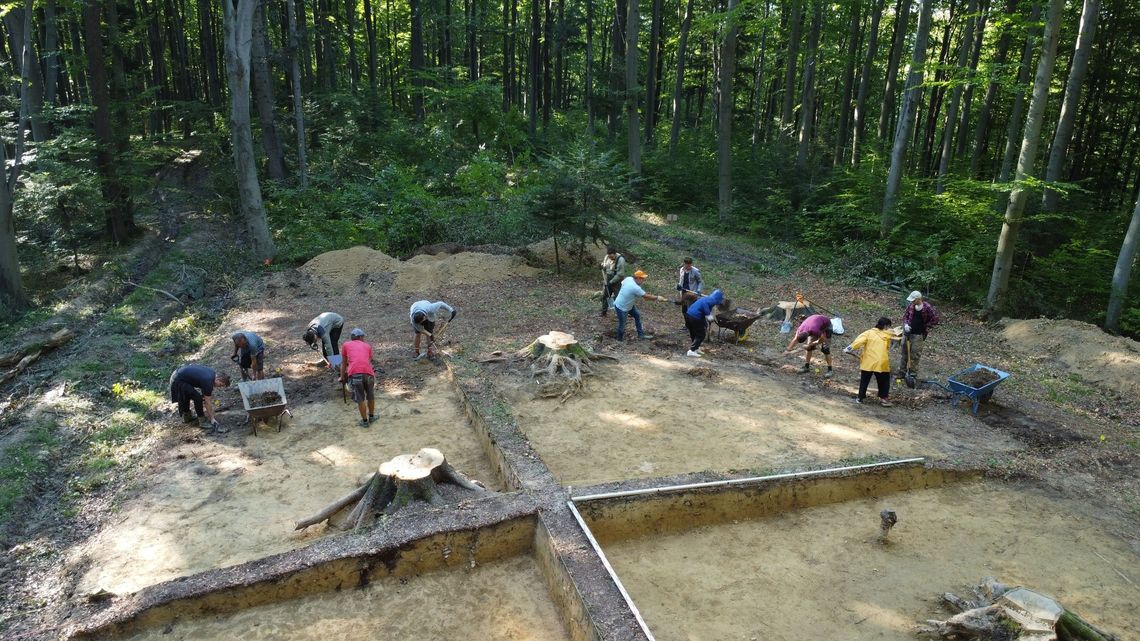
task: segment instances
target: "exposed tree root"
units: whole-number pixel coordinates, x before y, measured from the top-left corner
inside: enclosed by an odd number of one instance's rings
[[[558,398],[562,403],[582,390],[583,377],[596,375],[596,363],[601,360],[618,360],[611,356],[594,353],[578,342],[571,334],[554,331],[540,337],[526,347],[516,353],[516,357],[530,361],[530,370],[539,383],[537,395],[544,398]]]

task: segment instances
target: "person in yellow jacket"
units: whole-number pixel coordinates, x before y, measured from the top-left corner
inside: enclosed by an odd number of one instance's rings
[[[891,320],[881,316],[874,328],[863,332],[844,350],[844,354],[853,355],[856,350],[862,350],[860,357],[860,381],[858,395],[855,400],[856,403],[863,403],[872,375],[876,380],[880,404],[885,407],[893,405],[889,399],[890,375],[889,349],[891,341],[901,340],[886,328],[891,326]]]

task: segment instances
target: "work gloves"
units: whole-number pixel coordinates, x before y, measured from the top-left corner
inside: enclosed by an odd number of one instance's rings
[[[908,324],[904,324],[903,327],[903,332],[907,334],[911,333],[911,326]]]

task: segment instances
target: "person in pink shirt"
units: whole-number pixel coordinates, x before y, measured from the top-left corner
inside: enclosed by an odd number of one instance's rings
[[[832,333],[832,325],[829,317],[821,314],[814,314],[806,318],[800,325],[788,345],[785,354],[791,354],[797,343],[802,344],[806,352],[804,366],[799,370],[802,374],[810,371],[810,365],[814,350],[818,347],[824,356],[827,366],[826,378],[831,378],[833,374],[832,362],[829,344]]]
[[[373,359],[372,347],[363,340],[364,332],[361,328],[353,328],[350,334],[350,340],[341,346],[340,380],[342,384],[349,382],[353,400],[357,405],[361,416],[360,427],[367,428],[375,419],[375,371],[372,365]]]

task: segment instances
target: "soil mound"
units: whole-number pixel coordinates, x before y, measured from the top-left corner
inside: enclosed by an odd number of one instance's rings
[[[542,270],[527,266],[522,257],[510,255],[495,255],[471,252],[428,254],[417,255],[406,261],[402,261],[370,248],[359,246],[348,249],[333,251],[314,257],[299,269],[304,272],[339,289],[347,289],[362,281],[361,276],[366,274],[376,277],[388,274],[392,279],[392,288],[398,291],[420,291],[448,285],[477,284],[504,280],[514,277],[530,277],[540,274]]]
[[[398,291],[416,291],[438,288],[445,285],[476,284],[506,280],[512,277],[530,277],[540,274],[542,270],[528,266],[520,256],[495,255],[470,252],[455,254],[418,255],[406,261],[398,263],[393,288]]]
[[[1087,323],[1071,320],[1029,319],[1007,321],[1001,335],[1009,346],[1032,357],[1049,357],[1085,380],[1124,395],[1133,396],[1140,392],[1140,343],[1127,338],[1109,335],[1096,326]]]
[[[357,283],[362,274],[376,274],[391,271],[398,266],[399,261],[391,256],[364,246],[357,246],[348,249],[332,251],[316,256],[301,267],[302,271],[339,289],[346,289]]]

